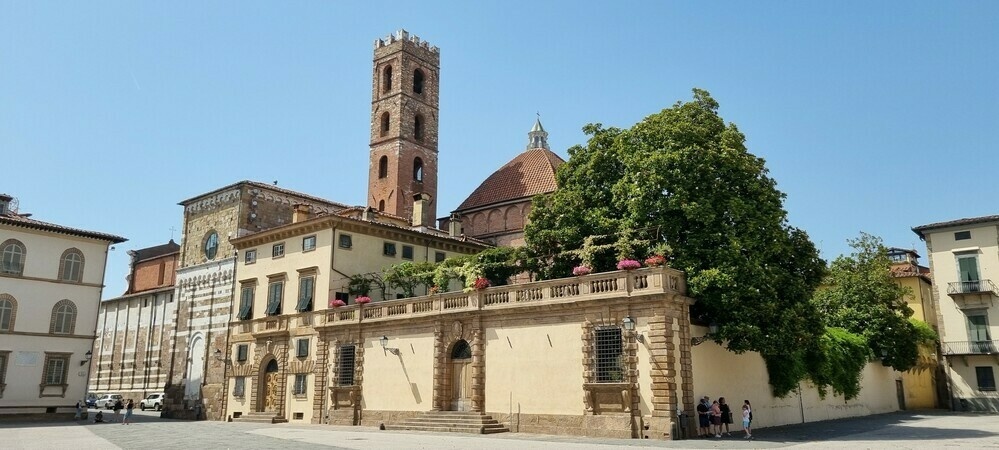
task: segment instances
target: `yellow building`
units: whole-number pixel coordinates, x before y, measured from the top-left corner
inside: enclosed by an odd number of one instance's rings
[[[897,284],[909,291],[905,299],[907,304],[913,311],[913,317],[930,325],[934,330],[938,330],[936,311],[932,297],[932,279],[928,268],[918,264],[919,255],[913,250],[896,248],[889,248],[889,257],[892,262],[891,273]],[[901,374],[903,386],[900,401],[900,409],[930,409],[939,407],[938,394],[938,383],[939,365],[937,361],[935,345],[927,345],[920,349],[919,359],[915,368]]]

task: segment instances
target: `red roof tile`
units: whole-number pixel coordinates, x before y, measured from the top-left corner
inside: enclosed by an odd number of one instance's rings
[[[561,157],[547,149],[535,148],[523,152],[491,175],[463,201],[456,211],[465,211],[502,202],[529,197],[540,194],[553,192],[557,187],[555,171],[564,161]]]

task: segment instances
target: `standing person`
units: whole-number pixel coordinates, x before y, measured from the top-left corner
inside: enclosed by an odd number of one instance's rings
[[[121,399],[117,399],[119,400],[116,400],[113,406],[113,410],[114,414],[113,417],[112,422],[119,422],[120,412],[123,407],[123,405]]]
[[[133,413],[134,404],[132,399],[129,399],[125,408],[125,414],[123,420],[123,424],[129,424]]]
[[[715,436],[713,437],[720,438],[721,436],[720,432],[721,428],[721,411],[720,406],[717,400],[712,403],[710,412],[711,426],[712,432]]]
[[[82,408],[81,403],[79,400],[76,404],[76,412],[74,418],[74,420],[81,420],[82,416]]]
[[[698,431],[699,433],[699,437],[705,438],[709,436],[709,426],[710,422],[709,411],[709,396],[704,396],[697,407],[699,427]]]
[[[745,433],[744,439],[752,439],[751,430],[752,414],[751,405],[749,400],[745,400],[742,408],[743,426]]]
[[[730,407],[727,403],[724,397],[719,397],[719,405],[721,412],[721,421],[724,427],[726,436],[731,436],[730,431],[730,425],[733,421],[732,416],[732,412]]]

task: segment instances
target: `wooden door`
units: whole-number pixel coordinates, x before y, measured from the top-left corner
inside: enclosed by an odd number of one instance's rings
[[[469,411],[471,408],[471,390],[472,385],[471,372],[471,359],[455,360],[452,363],[452,410],[457,411]]]
[[[278,387],[279,375],[279,370],[277,361],[272,359],[265,367],[260,376],[257,410],[261,412],[276,412],[278,408],[278,402],[280,391]]]

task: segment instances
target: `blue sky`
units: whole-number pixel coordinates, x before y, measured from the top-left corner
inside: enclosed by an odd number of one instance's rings
[[[693,87],[705,88],[720,102],[722,115],[746,133],[750,151],[763,158],[784,193],[791,223],[808,231],[827,259],[849,251],[846,241],[864,231],[883,237],[887,245],[926,249],[909,228],[930,222],[999,213],[999,181],[999,2],[392,2],[60,2],[0,0],[0,191],[19,197],[22,210],[39,219],[126,236],[110,258],[105,299],[124,291],[128,250],[160,244],[181,230],[182,210],[176,202],[242,179],[258,180],[346,203],[363,204],[366,195],[373,40],[402,27],[441,48],[439,217],[456,207],[486,176],[522,151],[536,112],[540,112],[553,150],[565,157],[570,146],[586,142],[580,128],[591,121],[624,128],[680,100],[688,100]]]

